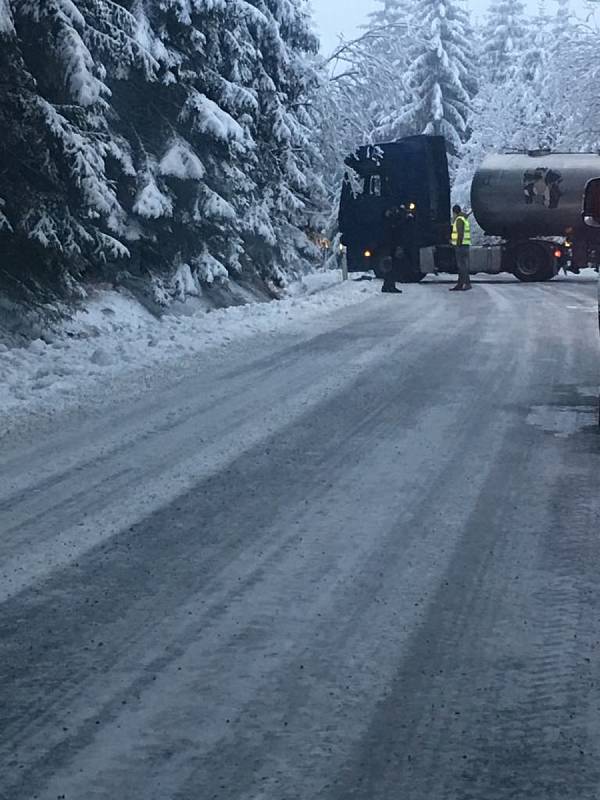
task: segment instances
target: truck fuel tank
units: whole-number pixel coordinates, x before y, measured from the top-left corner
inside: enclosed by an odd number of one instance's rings
[[[533,153],[496,154],[487,156],[477,171],[472,184],[471,203],[475,218],[486,234],[511,239],[551,236],[571,236],[576,233],[586,233],[582,218],[582,200],[587,182],[592,178],[600,176],[600,154],[565,154],[540,151]]]

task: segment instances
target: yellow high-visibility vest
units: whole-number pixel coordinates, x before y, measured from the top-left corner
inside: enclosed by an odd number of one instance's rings
[[[452,243],[454,246],[458,246],[458,231],[457,222],[460,218],[464,223],[464,232],[462,245],[469,246],[471,245],[471,224],[467,217],[463,215],[459,215],[453,223],[452,228]]]

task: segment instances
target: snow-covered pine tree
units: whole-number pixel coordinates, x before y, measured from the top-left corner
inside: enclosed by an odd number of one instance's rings
[[[571,42],[573,38],[571,34],[574,32],[571,26],[572,19],[571,4],[571,0],[555,0],[557,5],[554,21],[554,32],[556,37],[554,41],[554,45],[560,48]]]
[[[380,28],[393,24],[398,24],[402,25],[405,21],[405,5],[404,0],[376,0],[376,8],[369,13],[367,26],[369,29]]]
[[[114,124],[119,134],[127,143],[131,156],[131,170],[120,182],[121,196],[137,240],[130,244],[132,258],[128,269],[139,275],[150,275],[154,284],[179,282],[177,273],[193,276],[205,285],[228,276],[228,267],[234,270],[241,247],[237,206],[244,202],[247,137],[243,125],[237,121],[255,101],[224,76],[223,51],[226,47],[227,4],[193,4],[179,0],[137,0],[134,7],[140,38],[156,55],[160,65],[157,82],[146,85],[136,76],[111,81]],[[244,47],[244,37],[232,23],[231,34]],[[194,282],[187,279],[185,286],[190,290]]]
[[[330,211],[328,227],[335,228],[340,189],[345,171],[344,158],[362,144],[373,139],[379,105],[373,96],[383,82],[373,85],[369,77],[375,68],[373,60],[380,62],[370,45],[366,47],[361,36],[359,41],[341,43],[337,51],[339,57],[325,64],[321,71],[321,88],[315,99],[317,122],[315,136],[323,161],[323,180],[329,200],[328,205]]]
[[[483,32],[483,48],[482,57],[485,70],[485,76],[491,83],[502,83],[515,75],[521,54],[525,45],[526,23],[523,3],[519,0],[496,0],[490,6]]]
[[[279,279],[285,269],[306,267],[317,254],[305,232],[322,227],[325,191],[322,179],[323,163],[314,132],[318,123],[315,114],[314,98],[319,86],[315,57],[318,50],[318,41],[311,32],[311,19],[307,2],[284,0],[255,0],[255,5],[273,19],[258,33],[257,56],[254,67],[255,82],[252,87],[259,99],[259,108],[255,120],[255,136],[257,143],[258,191],[254,197],[254,209],[259,209],[265,219],[273,220],[276,244],[270,256],[259,239],[250,252],[252,260],[260,259],[264,270],[271,263],[279,272]],[[261,207],[259,197],[264,199]]]
[[[420,0],[414,14],[419,23],[415,30],[407,79],[412,96],[401,121],[408,126],[412,133],[422,133],[445,136],[452,165],[468,135],[468,122],[472,101],[477,91],[477,80],[472,46],[473,36],[468,17],[460,0]]]
[[[315,223],[322,201],[319,152],[313,142],[314,112],[310,104],[318,78],[311,62],[317,49],[304,0],[119,0],[1,0],[2,72],[0,119],[0,167],[4,177],[0,218],[6,280],[55,287],[60,293],[75,287],[81,274],[113,276],[123,271],[171,279],[178,268],[206,284],[245,272],[268,280],[305,265],[316,256],[304,229]]]
[[[132,212],[142,224],[141,263],[154,271],[185,264],[203,285],[242,275],[281,278],[284,272],[303,267],[316,255],[303,232],[322,203],[320,180],[317,173],[320,157],[311,141],[311,95],[316,77],[309,60],[317,48],[303,4],[286,2],[247,2],[243,0],[182,6],[181,0],[145,0],[146,28],[158,32],[166,53],[160,93],[153,93],[151,104],[142,96],[131,114],[132,99],[127,91],[117,109],[134,126],[138,143],[134,160],[138,177]]]
[[[546,7],[544,3],[540,3],[536,16],[526,18],[524,22],[522,45],[513,72],[513,76],[516,83],[523,81],[540,87],[548,71],[553,45],[548,40],[549,31],[551,26],[551,21],[546,12]]]
[[[407,63],[408,39],[411,21],[407,0],[378,0],[380,6],[369,17],[367,27],[354,39],[341,42],[324,66],[321,92],[318,99],[319,109],[319,149],[324,154],[325,168],[325,181],[333,208],[337,207],[337,201],[344,171],[343,157],[362,144],[400,138],[408,132],[400,119],[407,101],[405,78]]]
[[[566,73],[557,68],[552,33],[554,23],[541,6],[537,17],[524,20],[524,33],[520,53],[515,53],[511,80],[497,82],[486,80],[475,102],[472,120],[473,132],[463,151],[461,162],[457,172],[454,190],[455,197],[461,204],[468,205],[470,186],[474,172],[487,153],[511,150],[532,150],[557,148],[565,125],[563,104],[552,99],[554,81]]]
[[[455,200],[465,207],[469,207],[471,181],[476,170],[486,156],[491,153],[512,150],[533,150],[554,146],[552,138],[558,131],[553,125],[545,97],[529,83],[515,84],[488,84],[475,100],[472,120],[473,128],[472,133],[462,152],[460,162],[454,179],[453,194]]]
[[[560,1],[552,26],[552,46],[549,60],[550,65],[545,83],[549,107],[556,116],[558,145],[563,149],[595,151],[600,147],[600,105],[595,70],[599,25],[598,12],[594,12],[591,5],[585,20],[578,19],[569,12],[569,4]]]
[[[402,116],[410,96],[405,78],[409,64],[409,54],[416,21],[413,15],[412,4],[404,0],[377,0],[382,7],[372,12],[369,18],[369,25],[372,29],[380,31],[380,35],[375,43],[373,53],[379,61],[379,65],[372,63],[372,55],[369,85],[372,93],[371,114],[374,124],[371,139],[377,141],[391,141],[401,138],[409,132]]]
[[[311,63],[319,44],[310,31],[310,19],[303,0],[234,0],[189,4],[176,0],[144,0],[149,29],[158,31],[168,56],[163,92],[153,100],[153,107],[144,102],[136,128],[145,165],[137,169],[145,176],[137,190],[159,199],[158,206],[149,208],[152,218],[145,226],[155,240],[148,242],[140,261],[151,266],[159,257],[171,265],[186,264],[202,284],[243,275],[275,280],[314,261],[316,253],[304,231],[315,223],[323,202],[320,174],[321,158],[314,143],[311,101],[318,80]],[[143,216],[147,209],[136,201],[132,212]],[[180,164],[182,157],[191,167],[191,171]]]
[[[9,0],[14,29],[9,67],[2,72],[9,79],[2,86],[10,107],[10,118],[0,118],[2,170],[6,192],[4,211],[13,231],[4,240],[4,285],[9,291],[17,286],[19,295],[44,287],[63,294],[74,286],[74,280],[88,268],[127,257],[127,249],[122,242],[127,220],[118,198],[117,187],[107,174],[107,157],[120,151],[108,128],[110,91],[106,82],[109,67],[131,68],[136,64],[149,78],[156,63],[136,41],[136,20],[125,8],[109,0],[25,0],[19,3]]]

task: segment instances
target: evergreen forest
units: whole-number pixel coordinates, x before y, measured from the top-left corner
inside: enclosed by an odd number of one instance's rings
[[[466,202],[471,176],[485,152],[510,148],[597,149],[600,144],[600,103],[592,64],[598,35],[593,9],[584,19],[572,13],[568,0],[545,0],[532,16],[519,0],[493,0],[486,15],[475,19],[464,0],[383,0],[354,40],[341,41],[332,54],[322,52],[306,0],[0,0],[0,308],[6,319],[33,308],[44,314],[64,314],[96,284],[126,286],[160,310],[177,297],[201,293],[226,304],[229,286],[248,286],[275,296],[286,281],[323,264],[322,239],[335,239],[335,217],[345,155],[358,146],[421,132],[445,136],[457,200]]]

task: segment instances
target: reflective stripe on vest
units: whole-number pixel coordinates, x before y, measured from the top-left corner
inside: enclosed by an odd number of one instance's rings
[[[463,245],[467,246],[471,246],[471,227],[470,222],[464,215],[459,215],[452,225],[452,244],[456,246],[458,245],[458,230],[457,223],[460,218],[464,223]]]

